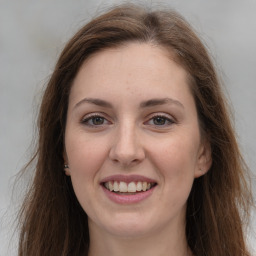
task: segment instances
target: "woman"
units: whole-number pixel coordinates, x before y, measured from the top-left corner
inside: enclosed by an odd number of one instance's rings
[[[115,8],[88,23],[71,39],[62,52],[45,92],[42,102],[39,119],[39,138],[38,149],[33,159],[37,162],[34,181],[21,210],[21,230],[19,255],[167,255],[184,256],[249,255],[245,243],[243,226],[248,216],[251,197],[245,178],[246,167],[240,154],[229,118],[226,105],[214,67],[205,48],[187,22],[174,11],[148,11],[141,7],[129,5]]]

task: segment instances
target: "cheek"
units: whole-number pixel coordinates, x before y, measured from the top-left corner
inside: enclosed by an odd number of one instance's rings
[[[73,174],[79,173],[82,175],[93,173],[99,169],[106,156],[106,149],[103,142],[98,140],[88,138],[79,134],[72,134],[72,136],[66,135],[66,151],[70,167]]]
[[[191,189],[194,179],[194,174],[196,169],[197,163],[197,157],[198,139],[194,139],[193,137],[179,136],[174,136],[176,137],[166,139],[163,143],[157,144],[160,146],[155,146],[151,153],[154,163],[157,167],[160,176],[166,185],[165,188],[168,194],[187,197]]]
[[[168,169],[179,172],[181,175],[188,172],[193,171],[196,165],[197,161],[197,156],[198,142],[194,141],[195,140],[190,140],[184,136],[182,137],[178,137],[167,139],[162,143],[159,144],[159,146],[154,146],[154,152],[151,153],[155,155],[155,160],[161,165],[163,166],[163,170],[165,170],[169,173]]]
[[[75,193],[77,198],[85,212],[90,213],[91,209],[93,209],[93,202],[92,198],[95,198],[94,194],[98,186],[97,182],[97,175],[105,159],[106,153],[105,149],[100,142],[81,135],[81,133],[67,133],[65,139],[66,147],[66,151],[70,168],[70,174],[73,187]]]

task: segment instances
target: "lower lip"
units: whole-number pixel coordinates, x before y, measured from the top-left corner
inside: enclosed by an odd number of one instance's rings
[[[146,199],[151,196],[156,186],[155,186],[149,190],[148,190],[144,192],[139,192],[133,195],[123,195],[112,192],[107,189],[103,186],[102,185],[103,190],[109,199],[114,202],[120,204],[133,204],[138,203]]]

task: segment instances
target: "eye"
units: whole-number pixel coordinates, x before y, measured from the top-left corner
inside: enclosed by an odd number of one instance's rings
[[[111,123],[104,117],[100,115],[96,114],[91,114],[93,115],[85,116],[81,122],[82,122],[82,124],[89,126],[95,126],[93,127],[99,126],[103,126]]]
[[[167,118],[160,116],[156,116],[158,117],[155,117],[152,119],[154,124],[157,125],[165,125],[168,120],[167,119]]]
[[[159,114],[155,115],[148,120],[145,124],[153,126],[164,127],[171,125],[176,122],[172,119],[172,118],[166,115],[160,114],[162,115]]]

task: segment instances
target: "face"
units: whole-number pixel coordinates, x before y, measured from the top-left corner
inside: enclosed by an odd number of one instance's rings
[[[131,43],[119,48],[113,49],[108,49],[96,54],[85,62],[76,76],[70,93],[65,136],[65,142],[66,152],[64,157],[69,166],[68,176],[70,175],[75,193],[82,207],[88,216],[90,230],[99,230],[108,234],[128,237],[132,237],[155,234],[160,230],[167,229],[174,232],[185,227],[185,220],[186,202],[192,186],[194,178],[204,174],[208,170],[210,163],[208,159],[209,149],[201,137],[195,103],[188,84],[188,79],[186,71],[171,59],[166,51],[159,47],[147,44]]]

